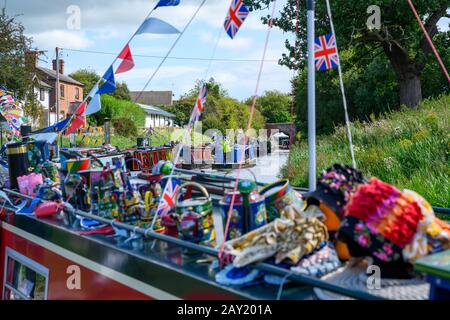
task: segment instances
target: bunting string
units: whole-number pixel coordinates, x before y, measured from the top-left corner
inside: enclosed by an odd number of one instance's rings
[[[222,25],[219,29],[219,32],[216,38],[216,41],[211,54],[211,58],[205,71],[205,74],[203,80],[200,84],[199,91],[199,95],[195,105],[191,113],[189,120],[188,125],[184,132],[184,137],[179,146],[174,159],[174,166],[178,163],[184,143],[189,137],[191,133],[192,129],[195,124],[199,119],[201,114],[201,110],[196,106],[201,103],[201,107],[204,108],[204,104],[206,101],[206,80],[211,69],[212,62],[212,58],[215,56],[221,36],[222,32]],[[149,229],[152,230],[156,221],[157,216],[156,214],[153,218],[151,225]],[[174,171],[172,170],[169,175],[168,182],[170,182],[173,176]],[[169,183],[167,183],[164,190],[162,194],[166,193]],[[157,212],[161,211],[160,210],[161,203],[158,207]]]
[[[270,18],[267,32],[264,47],[261,61],[258,73],[254,94],[250,111],[249,119],[247,125],[247,133],[251,126],[252,122],[256,105],[257,96],[259,92],[260,82],[263,69],[271,32],[273,21],[273,17],[275,16],[275,12],[277,0],[275,0],[273,3],[272,13]],[[240,161],[236,174],[233,192],[229,209],[227,216],[226,224],[224,232],[223,239],[226,239],[229,229],[230,222],[235,201],[240,174],[244,161],[244,159]],[[223,255],[225,247],[225,241],[223,241],[220,248],[218,257],[221,267],[223,267]],[[244,137],[244,150],[247,144],[248,140],[247,134]]]
[[[326,0],[327,12],[330,20],[330,24],[332,32],[334,36],[335,40],[336,53],[338,61],[338,72],[339,76],[341,93],[342,93],[344,111],[345,115],[345,120],[349,144],[352,161],[352,164],[355,169],[357,168],[356,160],[355,159],[353,142],[351,130],[351,123],[349,119],[348,113],[346,96],[345,92],[341,65],[336,36],[330,5],[329,0]]]
[[[178,36],[164,57],[148,80],[144,87],[143,88],[134,100],[135,104],[139,100],[142,94],[154,78],[160,69],[167,59],[168,57],[175,47],[190,25],[197,15],[200,10],[203,6],[207,0],[203,0],[195,12]]]
[[[150,10],[146,17],[139,27],[133,34],[126,43],[120,54],[116,56],[110,65],[106,74],[104,75],[111,75],[111,73],[108,73],[113,67],[116,61],[121,58],[122,53],[124,52],[131,42],[148,20],[152,14],[158,7],[165,6],[171,6],[180,4],[178,0],[160,0],[154,8]],[[72,126],[73,119],[79,119],[81,115],[75,112],[72,116],[60,122],[60,126],[61,130],[59,132],[60,134]],[[86,104],[89,98],[93,99],[97,95],[99,86],[103,78],[100,78],[94,86],[90,94],[85,97],[81,103],[81,104]],[[122,68],[130,67],[130,62],[127,62]],[[95,103],[99,103],[99,96],[95,98]],[[72,130],[79,128],[75,127],[80,123],[76,124],[70,129]],[[90,110],[89,105],[83,112]],[[112,78],[114,78],[114,73],[112,72]],[[58,127],[58,122],[55,126]],[[99,109],[98,106],[95,107]],[[89,113],[91,114],[95,112]],[[94,111],[97,112],[98,110]]]

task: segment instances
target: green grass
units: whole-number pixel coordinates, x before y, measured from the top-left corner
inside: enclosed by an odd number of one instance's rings
[[[450,207],[450,159],[449,155],[450,147],[450,94],[437,99],[424,101],[417,110],[404,109],[398,112],[389,113],[378,119],[374,119],[369,123],[352,122],[352,129],[357,167],[368,177],[377,177],[402,189],[414,190],[426,198],[432,205],[446,207]],[[351,159],[345,127],[338,127],[332,135],[317,137],[317,164],[318,174],[335,163],[351,164]],[[308,157],[307,137],[302,137],[291,150],[288,163],[282,170],[283,176],[289,178],[294,185],[307,187]]]

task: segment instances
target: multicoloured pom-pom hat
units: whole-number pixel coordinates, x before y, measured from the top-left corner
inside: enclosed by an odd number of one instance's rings
[[[343,208],[349,200],[351,195],[356,191],[357,186],[367,182],[362,173],[359,171],[349,166],[345,166],[338,164],[334,164],[331,168],[327,169],[319,178],[317,188],[315,191],[305,194],[308,204],[317,204],[324,213],[326,217],[325,223],[329,231],[337,231],[338,228],[343,217]]]

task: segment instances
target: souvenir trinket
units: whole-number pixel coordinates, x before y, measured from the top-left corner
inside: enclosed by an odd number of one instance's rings
[[[257,185],[253,182],[248,180],[243,180],[239,182],[238,189],[239,192],[236,193],[227,236],[227,240],[234,239],[239,237],[266,224],[266,210],[264,197],[255,191]],[[220,202],[222,209],[223,225],[226,225],[230,206],[233,194],[232,192],[228,192]]]
[[[180,187],[175,197],[176,199],[175,205],[176,211],[179,217],[179,232],[182,237],[186,239],[191,239],[195,242],[201,243],[205,245],[214,245],[215,241],[215,233],[211,198],[205,188],[199,184],[194,182],[189,182],[180,186]],[[189,187],[193,187],[200,190],[203,194],[203,196],[195,199],[188,199],[180,201],[181,192],[179,191]]]
[[[303,200],[300,194],[297,193],[292,187],[287,179],[284,179],[269,185],[261,189],[259,193],[265,197],[265,201],[267,213],[267,221],[270,222],[275,219],[280,217],[280,211],[284,209],[287,206],[296,206],[299,210],[303,210],[307,204]]]

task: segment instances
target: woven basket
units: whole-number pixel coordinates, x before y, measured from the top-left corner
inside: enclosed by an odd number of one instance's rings
[[[358,264],[354,266],[347,265],[321,278],[323,280],[336,285],[350,289],[366,292],[373,295],[392,300],[424,300],[428,299],[430,287],[428,283],[421,279],[414,278],[412,279],[381,279],[381,289],[368,289],[367,282],[366,265],[362,264]],[[314,291],[317,297],[321,300],[351,300],[353,299],[336,293],[327,291],[322,289],[314,288]]]

